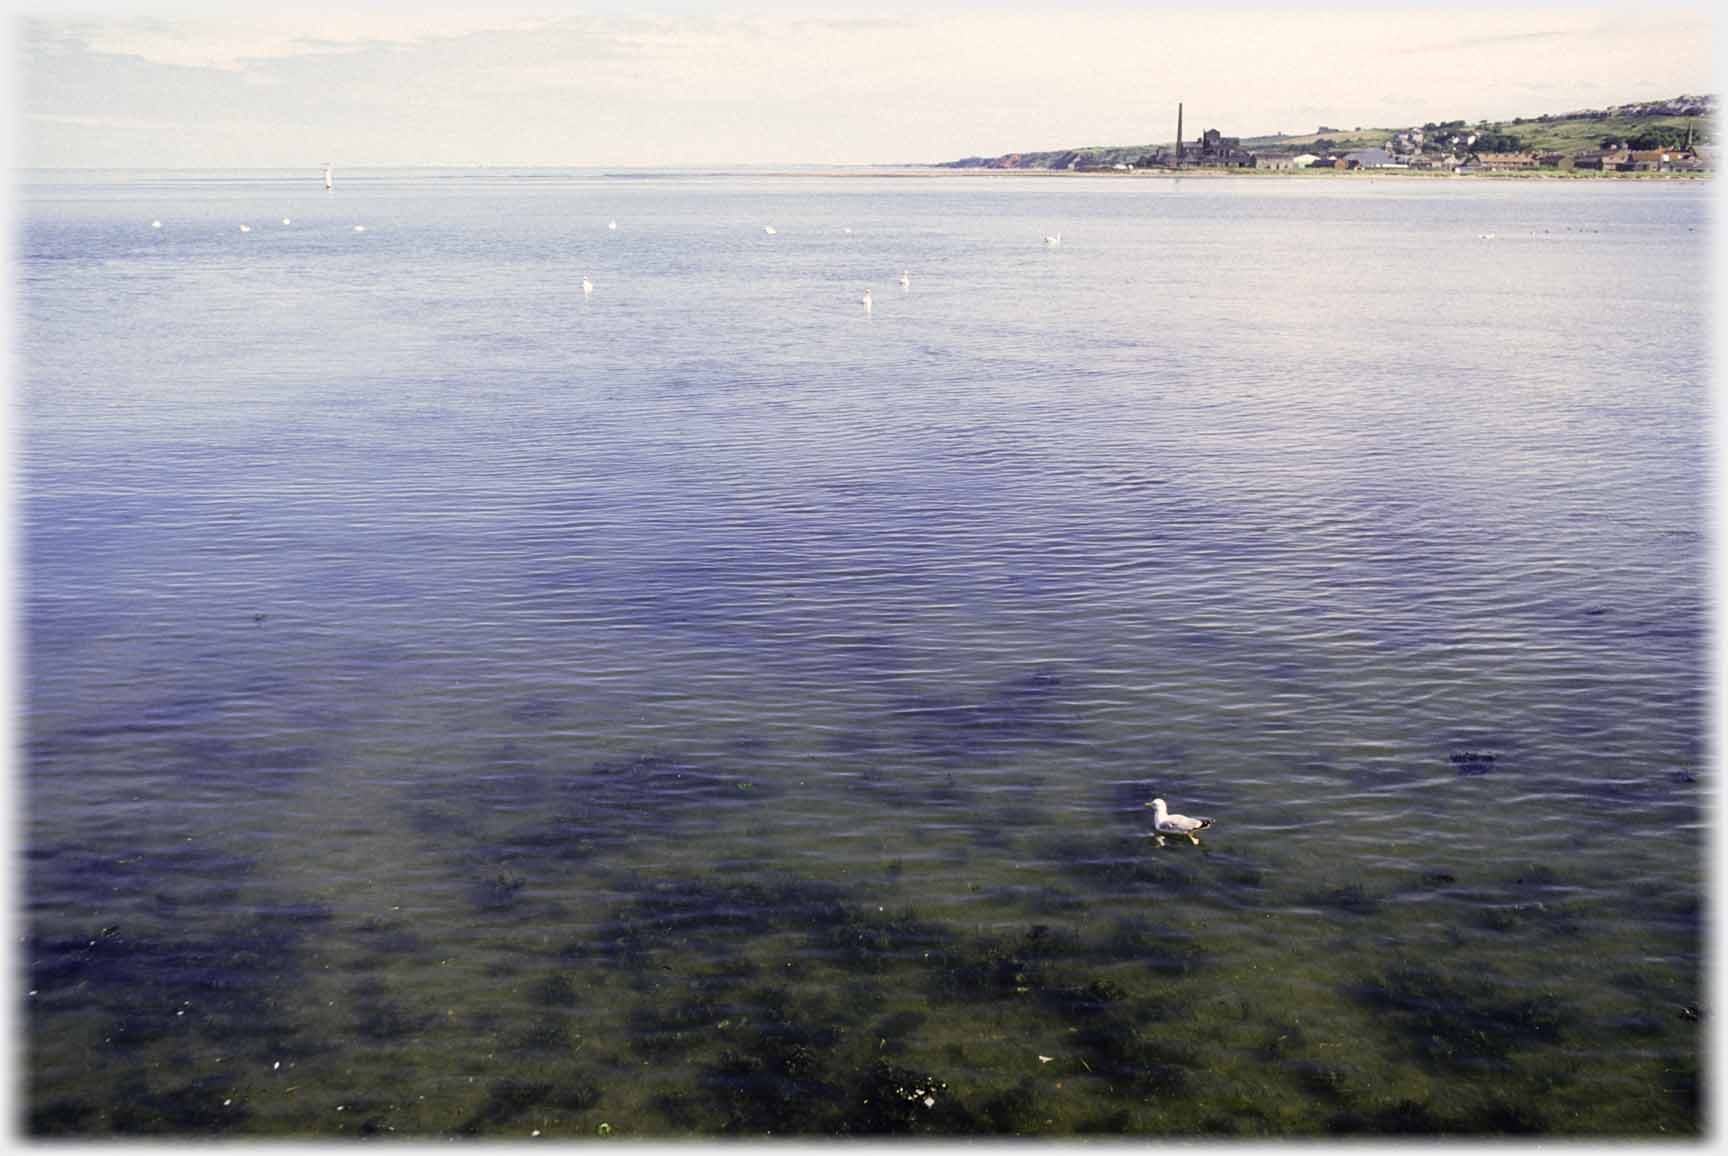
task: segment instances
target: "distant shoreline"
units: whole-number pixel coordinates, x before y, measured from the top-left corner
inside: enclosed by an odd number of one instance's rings
[[[1524,170],[1463,172],[1378,168],[1346,170],[1318,169],[1195,168],[1178,171],[1156,168],[1129,170],[965,167],[908,164],[902,165],[769,166],[728,168],[720,166],[669,167],[488,165],[484,166],[410,165],[355,166],[349,169],[350,179],[367,180],[407,174],[452,177],[486,177],[536,179],[555,176],[628,179],[715,177],[831,177],[992,179],[1002,177],[1183,180],[1249,179],[1346,180],[1403,179],[1576,180],[1657,181],[1711,179],[1714,170],[1687,172],[1602,172],[1591,170]],[[46,182],[143,177],[178,179],[303,179],[302,169],[290,167],[236,169],[38,168],[14,169],[22,188]]]
[[[974,167],[962,169],[943,168],[933,175],[990,176],[1092,177],[1115,179],[1153,178],[1172,179],[1211,179],[1245,177],[1256,179],[1290,178],[1297,179],[1349,179],[1356,180],[1382,178],[1410,179],[1577,180],[1686,180],[1709,179],[1713,172],[1641,172],[1635,173],[1552,170],[1527,170],[1460,172],[1377,168],[1345,170],[1333,169],[1262,169],[1248,168],[1189,169],[1178,172],[1153,168],[1124,171],[1102,170],[1066,170]],[[902,175],[924,175],[922,171],[907,171]]]

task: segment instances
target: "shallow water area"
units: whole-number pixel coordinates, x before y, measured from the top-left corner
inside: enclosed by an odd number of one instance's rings
[[[18,240],[25,1050],[21,1063],[29,1135],[409,1136],[1699,1134],[1706,718],[1707,187],[1700,183],[1026,179],[355,170],[326,194],[317,175],[36,174],[24,184]],[[1152,797],[1217,821],[1197,845],[1149,839]]]

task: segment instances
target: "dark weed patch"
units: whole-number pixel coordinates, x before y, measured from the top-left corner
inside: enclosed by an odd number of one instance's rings
[[[1327,1120],[1327,1131],[1336,1135],[1372,1134],[1389,1135],[1435,1135],[1449,1131],[1443,1121],[1433,1114],[1426,1105],[1418,1101],[1406,1099],[1368,1112],[1353,1110],[1340,1111]]]
[[[1354,994],[1362,1003],[1388,1016],[1426,1063],[1446,1067],[1499,1066],[1511,1052],[1527,1045],[1555,1043],[1560,1037],[1566,1020],[1558,1000],[1547,994],[1530,997],[1511,996],[1487,979],[1454,980],[1419,965],[1402,965],[1357,988]]]
[[[225,1075],[197,1080],[162,1091],[152,1091],[142,1076],[127,1079],[110,1111],[112,1132],[130,1135],[212,1135],[225,1133],[245,1123],[250,1113],[244,1103],[234,1102],[234,1086],[231,1078]]]
[[[1085,881],[1094,887],[1115,894],[1181,893],[1197,885],[1194,869],[1182,862],[1183,854],[1155,854],[1152,839],[1141,836],[1099,840],[1067,839],[1048,841],[1039,848],[1040,855],[1071,876]]]
[[[555,1094],[555,1086],[550,1082],[535,1082],[506,1079],[495,1082],[489,1089],[486,1097],[479,1107],[456,1128],[457,1133],[472,1135],[484,1133],[510,1122],[529,1110],[546,1102]]]
[[[547,1011],[533,1017],[525,1028],[511,1040],[511,1047],[514,1052],[539,1054],[565,1054],[572,1051],[575,1041],[575,1033],[567,1013],[559,1011]]]
[[[660,1059],[683,1054],[713,1039],[721,1024],[730,1022],[735,1007],[727,995],[732,984],[698,979],[686,996],[669,1001],[656,998],[640,1000],[629,1013],[630,1045],[634,1051],[649,1058]]]
[[[86,1135],[92,1132],[98,1116],[97,1108],[92,1104],[64,1097],[60,1097],[30,1108],[26,1126],[27,1134],[34,1136],[65,1136]]]
[[[1339,1105],[1349,1100],[1354,1081],[1348,1072],[1339,1066],[1315,1061],[1302,1060],[1288,1062],[1283,1065],[1303,1090],[1310,1096]]]
[[[278,1048],[294,1048],[296,1031],[284,1012],[281,995],[302,980],[299,946],[309,922],[297,911],[263,908],[255,917],[230,920],[199,936],[136,937],[117,924],[82,935],[51,938],[32,936],[25,945],[30,987],[44,996],[32,1015],[32,1031],[50,1032],[55,1012],[46,1010],[55,993],[78,988],[78,1004],[107,1013],[111,1018],[109,1035],[120,1047],[183,1035],[198,1036],[248,1050],[267,1038]]]
[[[1462,777],[1485,775],[1494,770],[1497,762],[1497,757],[1494,753],[1474,750],[1460,750],[1451,752],[1448,758],[1456,773]]]
[[[941,998],[964,1000],[988,1000],[1026,996],[1047,985],[1049,961],[1076,953],[1078,942],[1073,936],[1053,933],[1047,926],[1037,925],[1019,939],[980,939],[955,943],[929,953],[934,991]]]
[[[362,1039],[376,1043],[392,1043],[407,1039],[425,1030],[436,1018],[430,1014],[413,1015],[389,996],[384,984],[374,979],[363,979],[350,991],[354,1031]]]
[[[771,1134],[824,1131],[840,1099],[840,1089],[831,1081],[827,1057],[842,1033],[823,1018],[795,1014],[785,993],[770,989],[753,994],[749,1002],[758,1011],[734,1042],[707,1071],[702,1082],[724,1114],[723,1132],[734,1133]]]
[[[226,908],[238,898],[242,881],[254,871],[256,859],[184,842],[164,848],[139,848],[117,853],[62,846],[32,848],[26,857],[26,894],[32,897],[32,910],[75,912],[134,905],[148,899],[159,913],[170,916]]]
[[[997,760],[1028,746],[1045,747],[1068,745],[1081,741],[1078,720],[1065,701],[1066,692],[1064,677],[1052,671],[1036,671],[998,683],[977,703],[926,695],[906,698],[897,705],[890,720],[907,750],[926,761],[979,763]]]
[[[519,903],[521,893],[528,883],[527,877],[518,872],[506,869],[492,872],[470,881],[467,890],[470,902],[480,911],[490,912],[511,910]]]
[[[1180,1095],[1188,1089],[1191,1071],[1198,1065],[1197,1052],[1184,1041],[1165,1039],[1144,1033],[1124,1015],[1108,1015],[1084,1024],[1070,1037],[1084,1055],[1087,1069],[1119,1089],[1164,1096]]]
[[[810,937],[815,948],[827,957],[837,959],[852,969],[877,974],[898,963],[922,959],[926,952],[944,947],[953,939],[952,934],[940,925],[922,921],[910,907],[890,912],[862,911],[847,906],[841,918],[828,921],[813,930]]]
[[[351,934],[355,942],[362,946],[369,957],[382,957],[389,961],[417,954],[424,949],[424,941],[405,922],[370,916],[358,921]]]
[[[844,1114],[833,1130],[841,1135],[949,1135],[980,1132],[982,1123],[951,1094],[947,1082],[929,1073],[901,1067],[880,1061],[868,1069],[851,1094]]]
[[[1310,906],[1351,915],[1370,915],[1379,909],[1380,899],[1358,883],[1348,883],[1309,893],[1304,900]]]
[[[530,1001],[544,1007],[572,1008],[578,1001],[576,985],[569,975],[563,972],[556,972],[541,979],[530,987]]]
[[[1104,945],[1107,958],[1140,962],[1156,975],[1171,978],[1183,978],[1200,972],[1210,965],[1210,954],[1188,933],[1164,925],[1154,924],[1139,916],[1129,916],[1117,920]]]
[[[852,920],[841,887],[781,877],[761,882],[718,882],[696,879],[668,880],[647,885],[600,930],[593,945],[595,953],[619,965],[639,970],[664,954],[685,958],[726,954],[725,948],[779,929],[800,930],[817,937]]]
[[[1552,1129],[1551,1122],[1537,1105],[1517,1103],[1495,1095],[1476,1108],[1450,1114],[1438,1113],[1420,1101],[1406,1099],[1368,1111],[1357,1108],[1342,1108],[1327,1120],[1327,1130],[1334,1135],[1370,1135],[1489,1136],[1548,1134]]]
[[[756,805],[779,796],[775,787],[743,774],[663,754],[648,754],[629,759],[596,761],[586,769],[538,777],[538,781],[551,783],[551,790],[521,810],[534,817],[507,834],[502,853],[522,861],[584,862],[606,849],[647,837],[666,837],[681,818],[709,812]]]
[[[1037,1082],[1028,1078],[1011,1087],[986,1098],[979,1107],[979,1130],[1000,1136],[1013,1135],[1034,1135],[1043,1132],[1052,1116]]]

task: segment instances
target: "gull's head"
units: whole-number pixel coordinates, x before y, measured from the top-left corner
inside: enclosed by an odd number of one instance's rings
[[[1165,809],[1166,805],[1165,801],[1161,798],[1156,798],[1144,805],[1159,810]]]

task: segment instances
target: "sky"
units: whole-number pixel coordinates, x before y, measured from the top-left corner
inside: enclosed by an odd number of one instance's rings
[[[23,167],[205,168],[446,164],[549,165],[899,164],[1068,147],[1162,143],[1174,138],[1176,102],[1185,102],[1185,136],[1213,126],[1232,136],[1529,116],[1714,90],[1711,22],[1706,7],[1493,7],[1477,4],[1337,7],[994,6],[939,0],[913,6],[652,1],[544,7],[224,8],[197,4],[89,3],[14,10],[14,158]]]

